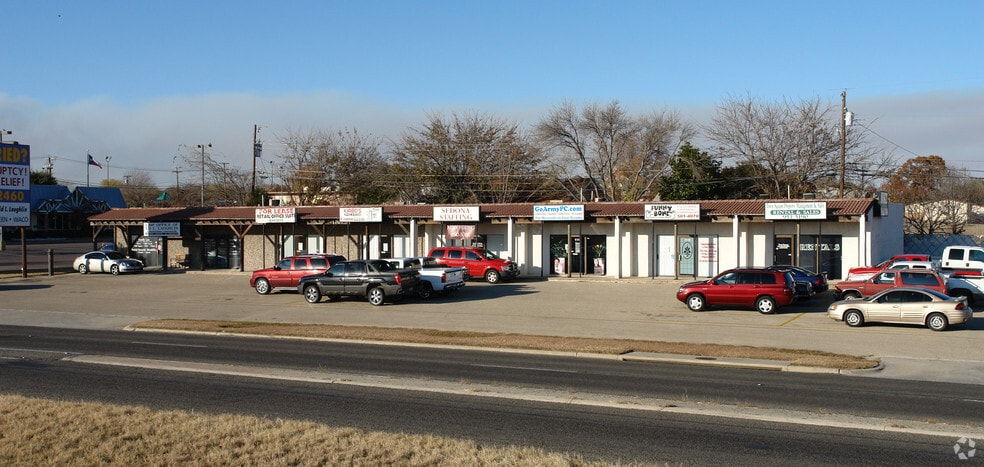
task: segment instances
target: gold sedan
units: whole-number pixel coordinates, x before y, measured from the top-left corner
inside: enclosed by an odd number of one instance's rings
[[[973,319],[973,311],[967,302],[967,297],[951,297],[937,291],[920,288],[899,287],[885,290],[865,299],[851,299],[836,301],[828,307],[828,317],[838,321],[843,321],[850,326],[857,327],[869,322],[916,324],[923,325],[935,331],[943,331],[953,324],[961,324]]]

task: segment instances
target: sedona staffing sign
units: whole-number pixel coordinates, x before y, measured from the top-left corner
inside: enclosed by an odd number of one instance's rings
[[[30,176],[29,145],[24,145],[0,143],[0,226],[7,227],[30,227]]]

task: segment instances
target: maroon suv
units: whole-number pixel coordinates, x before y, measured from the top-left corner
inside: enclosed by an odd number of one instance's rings
[[[710,306],[726,306],[755,307],[760,313],[767,314],[774,313],[778,307],[789,305],[795,301],[795,281],[789,271],[773,271],[762,268],[740,268],[725,271],[706,281],[691,282],[681,285],[676,294],[678,300],[685,303],[692,311],[701,311]]]
[[[268,294],[275,289],[284,288],[296,289],[301,277],[325,272],[330,266],[347,258],[343,256],[330,254],[306,254],[286,257],[273,267],[253,271],[250,280],[250,285],[260,294]]]

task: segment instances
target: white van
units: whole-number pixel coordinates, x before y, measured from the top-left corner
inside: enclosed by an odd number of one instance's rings
[[[949,246],[944,249],[943,254],[940,260],[940,268],[945,271],[980,271],[984,270],[984,248],[972,246]]]

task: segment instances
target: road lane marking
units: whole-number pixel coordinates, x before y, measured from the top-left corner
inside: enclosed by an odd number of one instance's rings
[[[801,312],[801,313],[790,319],[784,322],[779,325],[781,327],[797,319],[798,319],[806,314],[806,312]]]
[[[166,343],[148,342],[140,341],[131,341],[131,344],[146,345],[164,346],[175,347],[200,348],[208,348],[207,345],[180,344]]]
[[[532,371],[553,372],[562,373],[578,373],[577,371],[569,370],[552,369],[548,368],[536,367],[507,366],[501,365],[493,365],[473,364],[469,366],[490,368],[505,369],[525,370]]]

